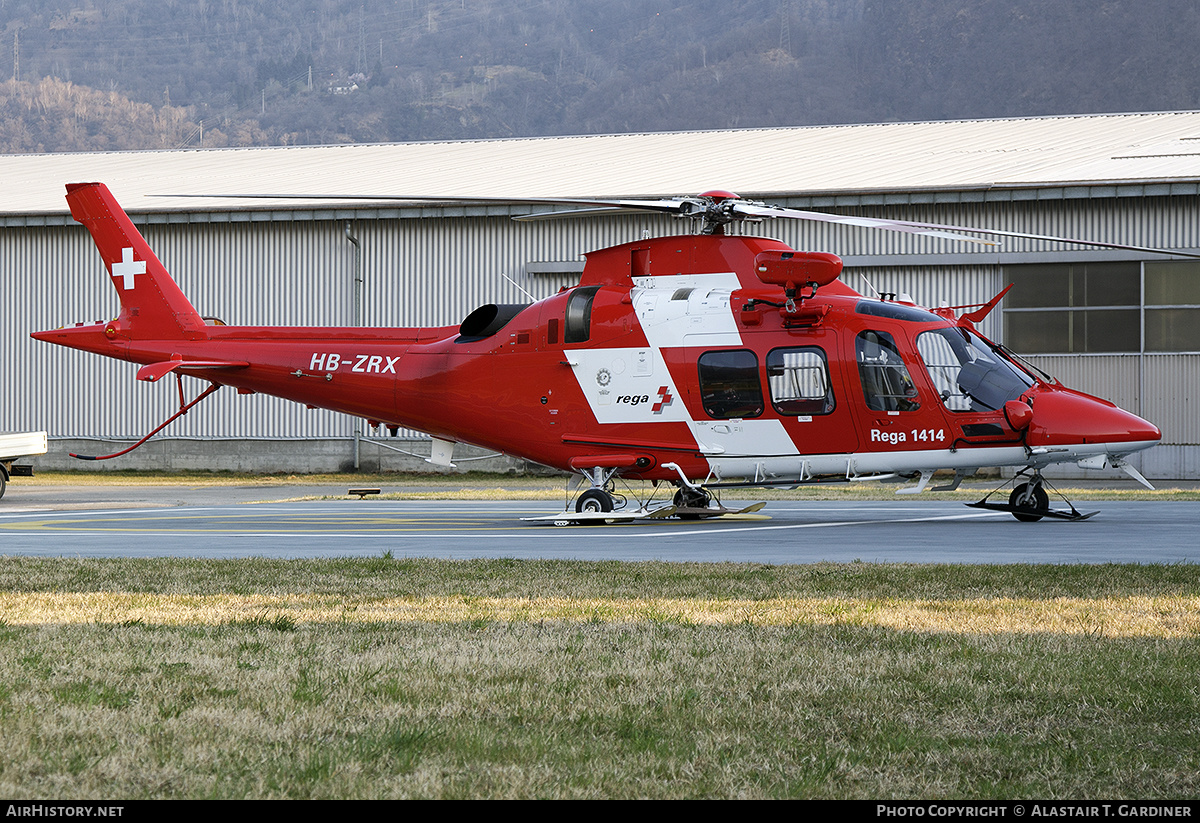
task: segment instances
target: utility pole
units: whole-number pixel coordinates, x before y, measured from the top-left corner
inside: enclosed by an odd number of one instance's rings
[[[361,74],[365,74],[365,29],[364,8],[360,5],[360,12],[359,39],[357,59],[356,72]]]
[[[14,82],[19,82],[20,78],[19,53],[19,28],[14,30],[14,44],[13,48],[14,60],[13,78]]]
[[[781,3],[780,49],[790,56],[791,52],[790,29],[791,4],[789,0],[784,0]]]

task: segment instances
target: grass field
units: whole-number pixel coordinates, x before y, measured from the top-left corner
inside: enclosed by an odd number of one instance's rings
[[[791,566],[416,560],[52,560],[0,558],[0,796],[15,798],[1085,798],[1196,797],[1200,784],[1200,572],[1191,566],[904,566],[868,564]]]

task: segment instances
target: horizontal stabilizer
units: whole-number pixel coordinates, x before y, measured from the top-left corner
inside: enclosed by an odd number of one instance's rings
[[[180,356],[174,356],[170,360],[162,361],[144,366],[137,372],[136,379],[140,381],[155,382],[168,374],[180,369],[188,370],[193,369],[237,369],[249,367],[249,363],[245,361],[199,360],[185,360]]]

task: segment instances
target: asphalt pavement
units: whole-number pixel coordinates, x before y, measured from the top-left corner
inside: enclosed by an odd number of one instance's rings
[[[282,558],[368,556],[468,558],[485,557],[732,562],[783,564],[823,562],[995,563],[1200,563],[1200,501],[1076,501],[1078,510],[1099,512],[1089,520],[1019,523],[1008,514],[969,508],[958,502],[903,495],[879,500],[771,501],[757,514],[693,521],[672,520],[562,526],[522,519],[559,512],[563,500],[396,500],[347,496],[350,485],[277,484],[167,485],[12,485],[0,505],[0,554],[57,557],[111,556],[274,557]]]

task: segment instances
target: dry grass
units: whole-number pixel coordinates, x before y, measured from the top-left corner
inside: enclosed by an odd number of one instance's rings
[[[213,626],[240,621],[285,620],[292,624],[352,623],[361,624],[445,623],[584,622],[626,623],[671,622],[683,625],[823,626],[850,625],[916,632],[983,634],[1080,634],[1111,637],[1200,638],[1200,598],[1181,595],[1035,599],[1027,598],[920,599],[832,597],[744,599],[503,597],[453,596],[360,598],[300,593],[192,595],[115,592],[0,592],[0,611],[8,625],[139,623],[166,626]]]
[[[0,796],[51,798],[486,798],[763,797],[970,798],[1191,797],[1200,792],[1200,571],[1191,566],[887,566],[867,564],[797,566],[402,560],[52,560],[0,559]]]

